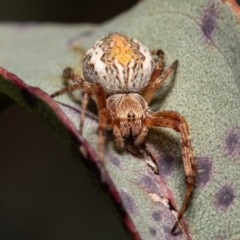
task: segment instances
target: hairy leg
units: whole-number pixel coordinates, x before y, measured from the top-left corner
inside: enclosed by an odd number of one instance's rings
[[[97,83],[91,83],[87,82],[82,78],[79,75],[75,74],[71,68],[66,68],[63,72],[63,77],[67,78],[72,80],[75,84],[64,88],[63,89],[52,94],[51,96],[54,97],[58,96],[67,92],[69,92],[73,91],[77,89],[81,90],[83,92],[82,99],[82,111],[80,117],[80,133],[82,133],[83,123],[84,123],[85,113],[87,105],[90,96],[94,101],[95,101],[98,107],[99,124],[98,129],[98,143],[100,155],[100,159],[103,160],[104,156],[104,141],[103,136],[104,138],[104,131],[107,125],[107,123],[111,121],[110,117],[106,109],[106,96],[103,88],[101,84]]]
[[[134,141],[134,145],[136,146],[142,143],[146,136],[148,132],[148,130],[147,126],[143,125],[141,133],[140,133]]]
[[[82,132],[84,124],[85,114],[87,106],[89,99],[89,95],[86,93],[82,93],[82,95],[81,100],[82,98],[81,105],[81,109],[80,120],[79,133],[82,134]]]
[[[74,91],[78,89],[80,89],[79,84],[73,84],[75,85],[71,85],[64,88],[58,91],[57,91],[49,96],[53,97],[52,98],[62,95],[66,93]]]
[[[144,89],[142,95],[144,99],[145,99],[147,103],[150,103],[153,97],[157,90],[163,83],[172,72],[176,70],[178,63],[178,61],[177,60],[173,62],[173,64],[169,67],[167,69],[163,74],[164,60],[164,52],[161,50],[156,51],[158,52],[154,52],[157,56],[158,54],[158,60],[156,64],[152,74],[150,80],[148,84]]]
[[[102,108],[101,111],[100,109],[98,114],[99,116],[98,134],[98,138],[99,154],[100,159],[103,163],[104,159],[104,133],[109,121],[110,121],[110,118],[108,110],[106,108]]]
[[[184,169],[186,178],[187,186],[183,203],[181,208],[179,212],[178,219],[173,227],[171,233],[175,232],[176,229],[187,208],[188,204],[194,188],[196,174],[197,168],[197,164],[194,155],[189,136],[189,128],[188,124],[186,120],[183,116],[178,113],[171,111],[165,111],[153,113],[145,119],[145,124],[150,127],[154,126],[161,127],[167,127],[173,129],[181,134],[182,148],[183,161],[184,165]]]
[[[116,145],[118,149],[122,149],[124,148],[124,144],[122,135],[119,127],[115,124],[114,126],[113,124],[113,133],[115,137]]]

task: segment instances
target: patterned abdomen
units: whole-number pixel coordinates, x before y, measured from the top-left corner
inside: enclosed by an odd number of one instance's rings
[[[83,62],[83,74],[86,81],[93,82],[100,82],[107,93],[117,93],[138,92],[147,85],[154,67],[154,62],[148,49],[136,40],[118,33],[113,33],[97,41],[87,52]]]

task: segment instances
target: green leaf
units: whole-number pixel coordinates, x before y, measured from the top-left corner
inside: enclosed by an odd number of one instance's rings
[[[135,8],[98,27],[90,25],[34,25],[30,24],[22,25],[4,24],[0,25],[0,90],[41,118],[61,140],[65,146],[94,179],[116,211],[121,220],[135,239],[239,239],[240,211],[239,191],[240,157],[240,104],[239,97],[240,75],[240,41],[239,8],[233,0],[223,1],[217,0],[193,2],[189,0],[182,1],[172,0],[164,1],[151,0],[140,2]],[[100,163],[97,152],[97,121],[92,112],[86,119],[83,136],[78,133],[80,104],[74,95],[64,95],[53,101],[48,95],[58,90],[64,85],[61,75],[63,69],[68,66],[72,67],[77,71],[81,71],[81,60],[84,52],[94,41],[104,34],[117,31],[133,37],[152,49],[163,49],[166,56],[166,67],[178,58],[179,64],[175,80],[169,79],[158,92],[151,105],[155,111],[163,109],[177,111],[184,115],[189,122],[191,139],[198,164],[198,172],[195,191],[188,210],[184,216],[185,229],[175,237],[169,233],[175,221],[174,212],[169,209],[166,200],[170,200],[177,209],[181,207],[186,186],[184,175],[179,135],[171,130],[154,128],[148,133],[147,142],[158,160],[160,175],[155,175],[145,162],[127,152],[120,153],[116,151],[111,133],[106,135],[105,167]],[[72,51],[81,48],[83,51]]]

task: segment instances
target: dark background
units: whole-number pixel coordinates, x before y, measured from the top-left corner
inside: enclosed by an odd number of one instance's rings
[[[73,22],[92,22],[97,23],[102,22],[111,18],[115,16],[120,13],[129,9],[139,1],[137,0],[121,0],[117,1],[109,0],[64,0],[60,1],[54,0],[20,0],[22,1],[14,0],[0,0],[0,21],[43,21],[72,23]]]
[[[0,113],[0,240],[63,240],[68,239],[72,240],[79,239],[83,240],[108,239],[124,240],[129,238],[110,209],[79,166],[48,128],[35,117],[16,103]],[[96,23],[105,21],[128,9],[139,1],[135,0],[114,1],[110,0],[70,0],[66,1],[48,0],[0,0],[0,22],[19,21],[24,22],[28,21],[45,22],[92,22]]]
[[[106,239],[124,240],[129,238],[95,188],[77,164],[57,139],[44,124],[17,104],[14,104],[0,114],[0,240],[63,240],[68,239],[72,240],[79,239],[83,240]],[[117,1],[109,0],[69,0],[65,1],[49,0],[0,0],[0,22],[19,21],[24,22],[28,21],[43,22],[89,22],[98,23],[109,19],[133,6],[139,0],[121,0]]]
[[[63,0],[59,1],[55,0],[20,0],[22,1],[14,0],[0,0],[0,21],[41,21],[64,22],[68,23],[75,22],[92,22],[96,23],[104,21],[111,18],[120,13],[127,10],[132,6],[140,0],[121,0],[117,1],[109,0]],[[240,5],[240,0],[235,1]]]

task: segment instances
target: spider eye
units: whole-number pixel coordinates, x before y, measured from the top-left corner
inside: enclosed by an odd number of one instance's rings
[[[127,116],[129,120],[131,120],[135,118],[135,114],[133,113],[128,113]]]

